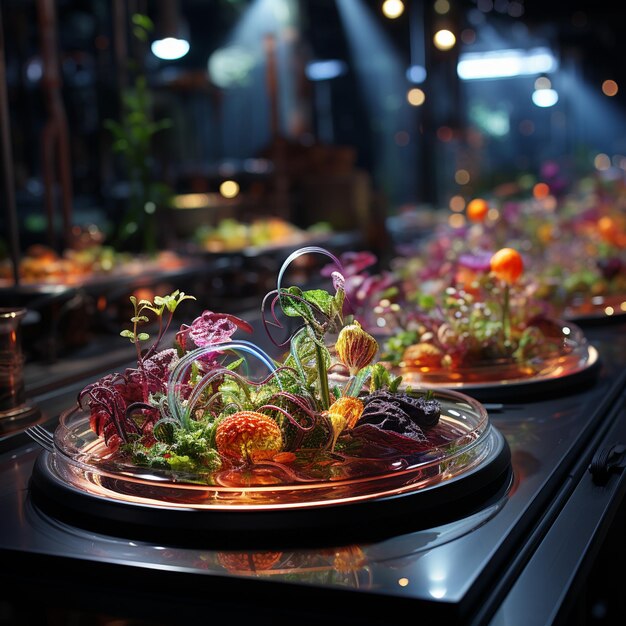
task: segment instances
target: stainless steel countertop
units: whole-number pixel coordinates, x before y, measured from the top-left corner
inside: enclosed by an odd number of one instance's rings
[[[144,606],[142,617],[148,617],[149,607],[160,606],[152,620],[184,615],[189,607],[210,606],[216,615],[228,616],[235,601],[242,610],[251,610],[260,624],[290,617],[306,624],[340,617],[342,623],[389,623],[389,614],[408,609],[425,619],[485,623],[497,612],[561,514],[583,478],[593,453],[621,417],[617,414],[625,402],[626,327],[621,322],[584,328],[588,338],[601,355],[597,378],[536,397],[519,391],[489,412],[493,424],[505,436],[511,450],[513,471],[512,485],[477,506],[472,514],[456,518],[452,510],[450,522],[433,528],[419,528],[373,542],[316,545],[303,538],[302,544],[255,549],[253,536],[247,549],[226,550],[213,547],[210,536],[199,546],[180,545],[176,537],[158,544],[136,537],[94,532],[52,517],[33,502],[28,484],[39,447],[20,436],[0,456],[0,553],[11,574],[0,586],[0,596],[35,579],[40,590],[48,589],[57,602],[72,607],[81,597],[92,610],[107,611],[108,599],[99,596],[83,576],[105,576],[117,599]],[[60,385],[33,398],[51,422],[72,403],[85,381],[77,380],[68,386]],[[610,499],[617,496],[606,489],[604,495]],[[304,602],[307,618],[299,614]]]

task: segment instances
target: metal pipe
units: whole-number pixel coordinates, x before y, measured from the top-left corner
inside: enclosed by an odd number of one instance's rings
[[[14,184],[15,186],[12,150],[12,145],[6,75],[6,61],[4,51],[4,35],[2,15],[0,10],[0,134],[2,141],[2,155],[3,165],[2,172],[5,191],[5,207],[9,239],[8,243],[13,267],[13,277],[14,285],[18,287],[20,280],[19,272],[20,254],[20,246]]]
[[[63,244],[67,247],[71,238],[73,194],[72,186],[71,161],[68,125],[61,94],[61,78],[59,66],[55,4],[54,0],[38,0],[38,11],[43,63],[43,74],[42,83],[48,111],[48,120],[45,125],[43,139],[43,156],[44,180],[46,184],[46,203],[50,244],[54,245],[54,191],[52,187],[54,179],[57,175],[60,183],[63,232]],[[57,161],[55,170],[54,155]]]

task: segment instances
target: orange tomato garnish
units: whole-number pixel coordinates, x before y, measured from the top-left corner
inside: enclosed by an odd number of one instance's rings
[[[479,198],[475,198],[468,203],[466,210],[467,218],[474,222],[482,222],[486,217],[488,213],[489,209],[489,205],[486,200]]]
[[[533,190],[533,196],[537,199],[544,199],[549,195],[550,191],[548,184],[541,182],[534,185]]]
[[[283,450],[282,433],[277,423],[267,415],[253,411],[241,411],[226,417],[217,425],[215,433],[215,441],[217,450],[222,456],[237,460],[256,462],[266,459],[270,459]]]
[[[611,244],[618,246],[622,246],[626,238],[626,234],[623,230],[623,228],[619,221],[609,216],[603,216],[598,220],[597,227],[599,233],[603,240]]]
[[[491,258],[490,264],[491,270],[499,279],[509,284],[515,283],[520,277],[523,271],[523,261],[521,255],[515,250],[511,248],[502,248],[495,253]]]

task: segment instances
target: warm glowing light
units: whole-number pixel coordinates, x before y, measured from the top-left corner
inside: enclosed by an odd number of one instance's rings
[[[470,173],[464,169],[460,169],[455,172],[455,182],[460,185],[467,185],[470,181]]]
[[[423,90],[418,88],[413,88],[408,91],[407,95],[407,99],[409,103],[413,106],[421,106],[425,101],[425,94]]]
[[[549,89],[553,86],[550,80],[547,76],[540,76],[535,80],[534,84],[534,88],[537,89]]]
[[[151,49],[154,55],[159,58],[165,60],[174,60],[182,58],[189,52],[190,46],[189,42],[183,39],[169,37],[164,39],[154,41],[151,46]]]
[[[531,74],[539,74],[553,72],[557,69],[558,63],[552,52],[547,48],[535,48],[529,50],[517,49],[508,49],[484,52],[474,52],[461,54],[457,67],[457,74],[461,79],[466,80],[505,78]]]
[[[620,303],[620,310],[626,312],[626,301],[624,301]]]
[[[494,222],[499,219],[500,215],[500,213],[498,209],[494,207],[493,207],[491,208],[490,208],[487,214],[487,219],[490,221]]]
[[[466,221],[464,215],[460,213],[452,213],[448,218],[448,224],[453,228],[460,228],[464,226]]]
[[[557,200],[555,196],[551,194],[549,194],[542,200],[544,209],[548,211],[554,211],[557,207]]]
[[[449,50],[453,48],[456,42],[456,36],[449,30],[445,29],[441,29],[434,34],[433,41],[435,46],[440,50],[445,51]]]
[[[610,97],[615,96],[618,92],[618,87],[617,83],[613,80],[605,80],[602,84],[602,91],[605,95]]]
[[[404,587],[408,586],[409,582],[409,579],[403,577],[398,580],[398,585],[402,587]]]
[[[177,209],[192,209],[203,208],[211,205],[211,199],[208,193],[191,193],[189,194],[181,194],[174,197],[172,201],[172,206]]]
[[[447,14],[450,10],[450,4],[448,0],[436,0],[433,6],[435,12],[441,15]]]
[[[384,0],[382,7],[382,11],[385,16],[390,19],[395,19],[399,17],[404,11],[404,3],[400,0]]]
[[[540,199],[544,198],[548,196],[550,192],[549,186],[545,183],[536,183],[533,188],[533,195],[536,199]]]
[[[611,165],[610,159],[608,155],[603,153],[598,153],[594,159],[594,167],[600,171],[604,171],[610,169]]]
[[[236,197],[239,193],[240,188],[238,182],[231,180],[227,180],[222,182],[219,189],[221,194],[226,198],[232,198]]]
[[[140,287],[135,290],[133,294],[138,300],[146,300],[151,301],[154,297],[154,292],[151,288],[145,287]]]
[[[461,195],[452,196],[449,202],[449,207],[451,211],[456,212],[462,212],[465,207],[465,200]]]
[[[604,310],[605,315],[610,316],[614,315],[615,311],[613,307],[611,306],[607,306]]]

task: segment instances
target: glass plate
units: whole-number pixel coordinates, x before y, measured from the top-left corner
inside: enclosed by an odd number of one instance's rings
[[[623,319],[626,314],[626,295],[615,295],[601,295],[590,297],[577,297],[572,299],[564,309],[563,315],[567,320],[571,320],[577,323],[591,322],[609,320],[615,318]]]
[[[478,362],[470,367],[459,367],[446,369],[434,367],[399,367],[394,369],[394,373],[403,377],[402,387],[428,386],[434,388],[447,388],[466,392],[483,401],[493,399],[530,386],[541,390],[554,387],[562,388],[594,374],[599,361],[598,351],[588,343],[581,328],[570,322],[559,320],[554,320],[543,330],[549,332],[548,338],[553,342],[560,343],[560,349],[551,356],[518,361],[503,359]]]
[[[209,476],[188,475],[168,470],[154,470],[123,463],[110,456],[102,441],[90,428],[88,415],[77,408],[63,413],[54,435],[55,450],[53,456],[54,470],[66,484],[82,492],[126,502],[198,509],[241,511],[323,507],[340,503],[351,503],[418,491],[443,483],[478,468],[494,449],[493,430],[484,406],[469,396],[450,390],[437,390],[434,395],[441,404],[441,415],[438,425],[428,431],[429,447],[402,452],[374,444],[358,457],[326,453],[320,461],[324,471],[319,471],[320,454],[296,467],[270,461],[257,463],[245,469],[219,471]]]

